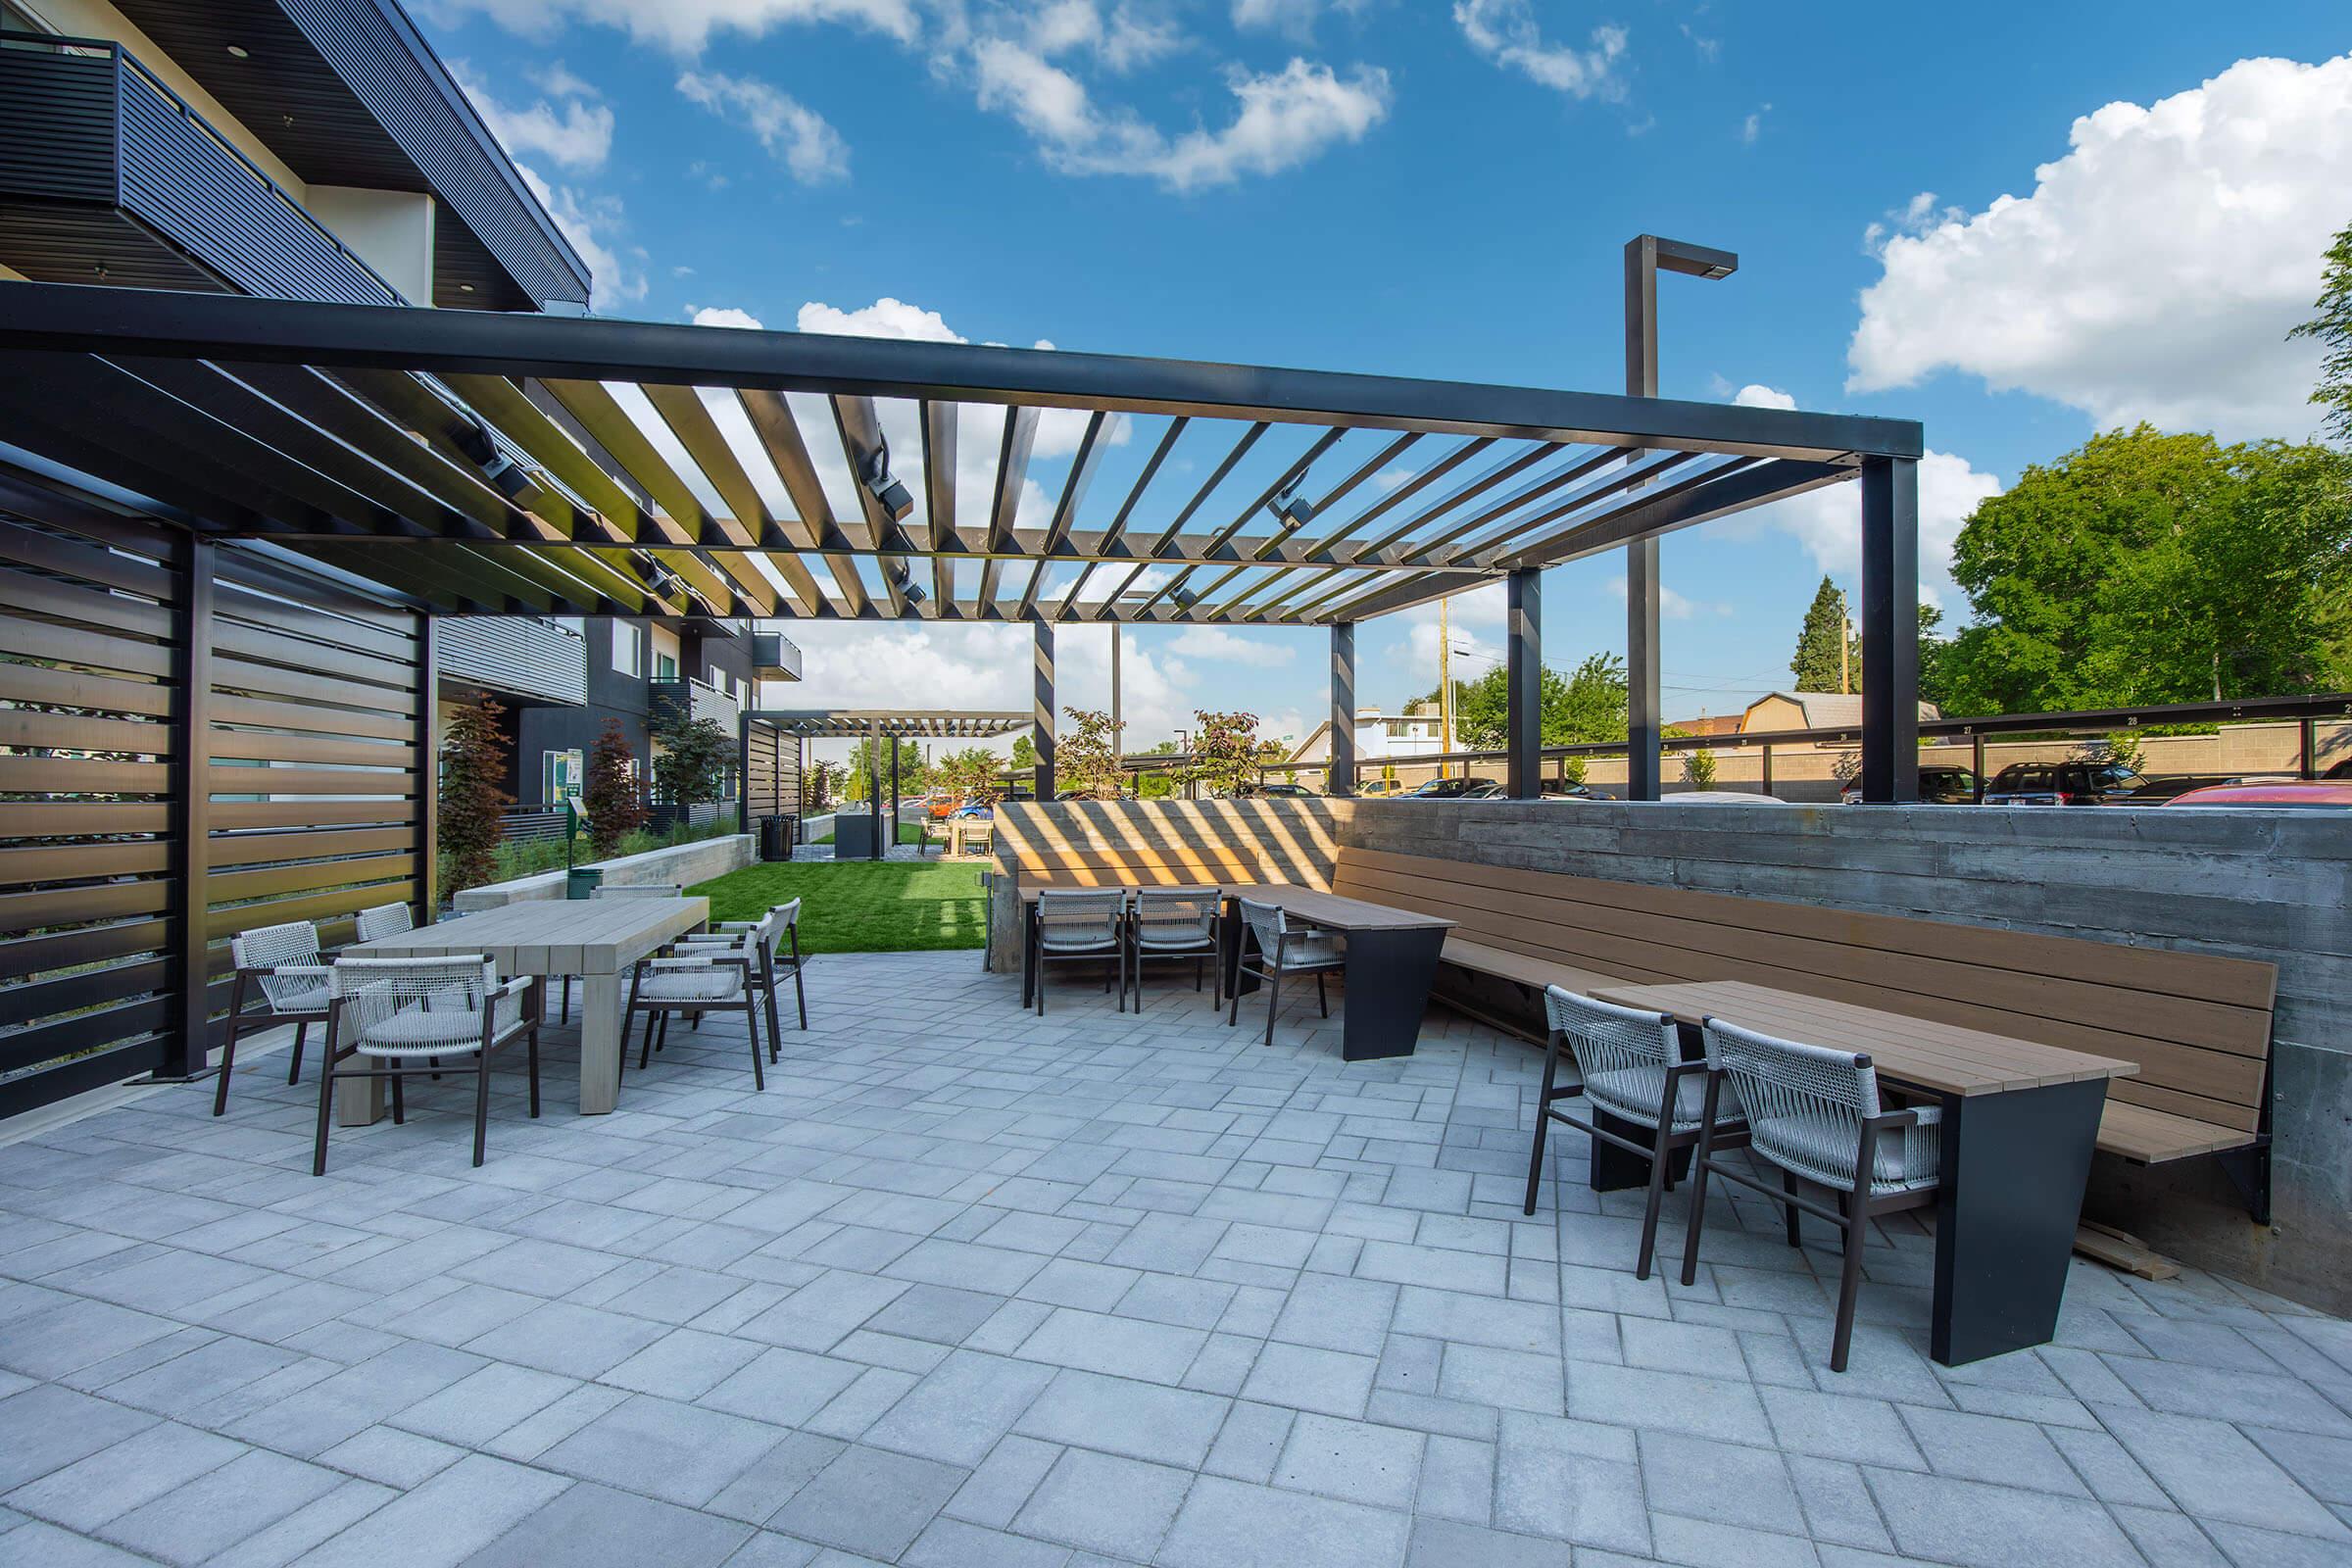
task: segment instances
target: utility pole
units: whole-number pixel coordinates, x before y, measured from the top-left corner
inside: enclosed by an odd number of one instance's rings
[[[1450,665],[1449,599],[1441,599],[1440,691],[1441,754],[1450,754],[1453,749],[1453,730],[1452,719],[1453,698]],[[1438,764],[1438,776],[1446,777],[1446,763]]]

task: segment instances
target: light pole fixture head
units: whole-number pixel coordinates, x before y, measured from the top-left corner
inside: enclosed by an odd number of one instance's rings
[[[1661,270],[1709,279],[1719,279],[1735,272],[1739,266],[1739,256],[1733,252],[1653,236],[1637,236],[1636,245],[1643,239],[1652,240],[1657,268]]]

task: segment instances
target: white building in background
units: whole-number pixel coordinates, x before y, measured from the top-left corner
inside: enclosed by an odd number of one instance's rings
[[[1357,765],[1436,756],[1442,753],[1441,716],[1435,710],[1419,711],[1420,705],[1412,704],[1405,712],[1392,713],[1376,709],[1358,709],[1354,721]],[[1319,726],[1288,756],[1294,762],[1321,762],[1329,760],[1329,722]]]

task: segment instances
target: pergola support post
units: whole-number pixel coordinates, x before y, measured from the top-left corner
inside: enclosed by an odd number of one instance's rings
[[[1037,756],[1034,773],[1035,798],[1042,803],[1054,799],[1054,743],[1055,674],[1054,632],[1052,623],[1041,620],[1034,624],[1033,680],[1033,743]]]
[[[1627,668],[1628,694],[1628,801],[1658,801],[1662,792],[1662,726],[1659,645],[1658,540],[1653,536],[1633,541],[1626,548],[1628,616]]]
[[[898,837],[902,792],[902,744],[896,735],[889,737],[890,757],[890,788],[889,805],[885,827],[888,836],[883,854],[887,858],[888,847],[895,847]]]
[[[870,724],[869,735],[870,743],[867,761],[869,812],[873,830],[868,859],[881,860],[886,857],[882,837],[880,750],[882,742],[882,728],[878,720]]]
[[[1541,795],[1542,699],[1541,573],[1537,567],[1511,570],[1506,581],[1506,792],[1512,800],[1535,800]]]
[[[1354,793],[1356,778],[1355,732],[1355,627],[1353,622],[1333,622],[1330,626],[1330,732],[1327,791],[1332,796],[1348,796]]]
[[[179,688],[177,751],[172,769],[172,926],[177,983],[161,1061],[153,1073],[157,1080],[182,1080],[204,1073],[209,1065],[210,981],[209,905],[211,708],[213,668],[216,545],[192,535],[185,541],[178,591],[180,609],[172,655],[172,673]],[[424,712],[431,713],[430,692],[424,695]]]
[[[1865,805],[1915,802],[1918,794],[1918,479],[1916,460],[1867,458],[1862,469],[1862,798]]]

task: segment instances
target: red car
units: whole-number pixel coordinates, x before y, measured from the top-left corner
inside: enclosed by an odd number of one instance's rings
[[[2352,779],[2343,782],[2324,781],[2230,784],[2192,790],[2165,803],[2166,807],[2227,807],[2254,809],[2326,809],[2352,810]]]

